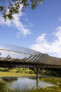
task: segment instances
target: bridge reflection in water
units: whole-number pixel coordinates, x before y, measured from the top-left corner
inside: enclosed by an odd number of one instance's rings
[[[4,44],[0,44],[0,67],[24,67],[29,68],[34,70],[36,67],[37,71],[37,74],[36,72],[38,78],[38,71],[39,67],[41,69],[52,69],[56,70],[57,69],[61,69],[61,58],[58,58],[47,55],[49,54],[44,54],[40,52],[35,51],[27,48],[15,46],[13,45]]]

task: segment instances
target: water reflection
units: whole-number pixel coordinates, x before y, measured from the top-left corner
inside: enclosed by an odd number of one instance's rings
[[[7,82],[11,82],[19,79],[15,77],[3,77],[2,79]]]
[[[35,88],[38,89],[36,88],[41,88],[50,86],[54,86],[56,85],[45,82],[39,81],[34,79],[26,78],[18,78],[18,80],[11,82],[7,83],[7,87],[10,88],[18,90],[25,90],[23,89],[28,90]]]
[[[31,90],[34,89],[32,90],[46,87],[56,86],[55,85],[50,83],[44,82],[37,80],[28,78],[20,77],[22,78],[18,77],[20,78],[16,78],[16,81],[15,78],[4,78],[2,79],[6,82],[5,83],[1,84],[0,82],[0,92],[23,92],[27,91],[26,92]],[[8,81],[6,81],[6,80],[7,80]],[[9,80],[10,80],[10,81],[9,82]],[[2,86],[1,87],[1,85],[2,85]],[[5,91],[5,90],[6,90],[7,91]]]

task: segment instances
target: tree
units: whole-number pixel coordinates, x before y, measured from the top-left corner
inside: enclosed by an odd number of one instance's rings
[[[23,7],[22,6],[23,10],[27,7],[32,7],[30,8],[34,9],[44,0],[0,0],[0,13],[2,13],[2,15],[4,18],[4,19],[8,18],[9,19],[13,19],[13,14],[15,14],[19,13],[20,6],[22,3]]]

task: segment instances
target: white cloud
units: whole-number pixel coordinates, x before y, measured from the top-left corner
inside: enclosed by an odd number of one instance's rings
[[[36,43],[30,46],[32,50],[33,49],[39,51],[43,53],[48,53],[46,54],[52,55],[57,57],[61,57],[61,27],[59,27],[55,30],[57,30],[53,35],[53,37],[56,39],[52,42],[48,42],[46,38],[46,34],[44,33],[41,35],[37,37],[36,42]]]
[[[61,18],[59,18],[59,21],[61,21]]]
[[[29,24],[25,26],[28,26],[33,27],[34,26],[26,17],[25,20],[25,21]]]
[[[0,16],[0,25],[6,25],[10,26],[11,25],[11,21],[8,19],[7,18],[6,22],[2,16]]]
[[[16,25],[16,27],[19,31],[17,36],[19,37],[21,33],[25,36],[29,34],[30,34],[30,30],[25,28],[24,25],[25,24],[22,24],[21,20],[20,22],[20,15],[19,14],[15,14],[14,16],[14,20],[11,21],[15,24],[13,25]],[[22,16],[22,15],[21,14],[21,16]]]
[[[16,27],[19,31],[17,35],[18,38],[22,33],[24,36],[25,36],[31,33],[29,29],[25,28],[24,24],[22,23],[20,19],[21,19],[21,16],[23,16],[22,7],[22,5],[21,5],[19,10],[19,14],[15,14],[13,15],[14,19],[15,20],[11,20],[7,19],[6,22],[2,16],[0,16],[0,25],[6,25],[11,27],[12,26]]]

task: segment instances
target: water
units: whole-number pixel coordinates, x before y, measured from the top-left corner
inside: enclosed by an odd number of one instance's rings
[[[40,88],[44,88],[44,87],[52,87],[52,86],[57,86],[55,84],[52,84],[47,82],[39,81],[35,79],[32,79],[32,78],[24,78],[24,77],[18,77],[18,78],[3,78],[4,82],[5,82],[5,86],[2,87],[6,87],[6,90],[8,90],[8,91],[6,91],[6,92],[25,92],[25,91],[27,92],[31,90],[40,89]],[[5,92],[5,90],[4,91],[0,91],[0,92]],[[10,91],[11,90],[11,91]],[[13,90],[13,91],[12,90]],[[14,90],[15,90],[15,91]]]

